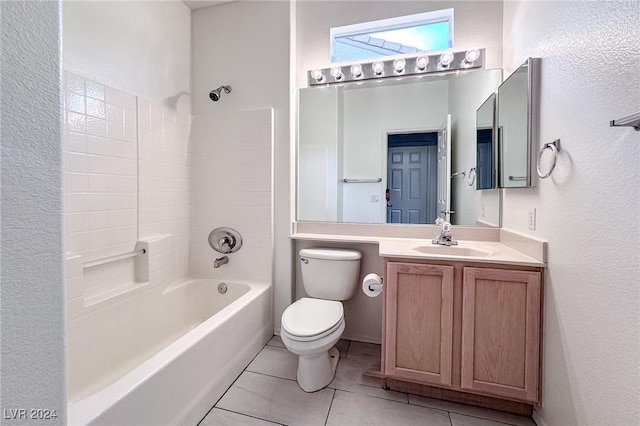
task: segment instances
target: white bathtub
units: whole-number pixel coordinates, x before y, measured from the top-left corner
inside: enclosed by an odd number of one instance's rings
[[[229,289],[225,295],[219,294],[217,287],[222,281],[207,279],[195,279],[145,296],[139,300],[128,301],[137,315],[131,326],[113,327],[120,330],[115,338],[128,343],[116,353],[123,359],[113,356],[116,371],[94,376],[108,384],[101,389],[85,385],[79,399],[70,398],[68,409],[68,424],[73,425],[157,425],[196,424],[207,412],[271,337],[273,329],[271,307],[271,284],[248,284],[224,281]],[[98,358],[117,341],[109,343],[109,332],[102,337],[96,331],[95,336],[85,332],[84,343],[88,347],[98,346],[101,350],[93,350]],[[162,347],[155,355],[146,355],[129,348],[137,346],[148,348]],[[75,361],[81,364],[91,364],[90,354],[77,353]],[[127,313],[114,317],[114,321],[126,321]],[[130,369],[131,363],[141,357],[147,359]],[[96,369],[97,361],[91,367],[83,367],[89,372]],[[113,379],[119,370],[124,372],[124,376]],[[75,372],[69,377],[80,376],[86,372]],[[165,331],[164,337],[159,337],[158,329]],[[88,388],[93,392],[86,395]],[[120,306],[119,311],[127,311]]]

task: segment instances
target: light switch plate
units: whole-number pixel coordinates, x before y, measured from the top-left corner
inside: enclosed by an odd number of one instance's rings
[[[371,202],[374,203],[378,203],[379,201],[379,196],[377,195],[371,195]]]

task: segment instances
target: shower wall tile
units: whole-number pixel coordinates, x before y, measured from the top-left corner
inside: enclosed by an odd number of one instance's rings
[[[178,111],[156,102],[139,99],[138,112],[138,129],[139,133],[138,154],[139,180],[140,195],[139,200],[139,233],[141,240],[159,235],[172,234],[171,246],[165,257],[165,264],[171,264],[170,269],[166,270],[170,280],[188,277],[188,264],[191,199],[191,157],[189,151],[189,138],[190,116],[187,112]],[[158,275],[158,271],[153,271],[152,276]]]
[[[133,251],[139,240],[165,240],[160,253],[150,253],[150,286],[187,278],[191,203],[190,188],[191,177],[189,145],[190,111],[178,111],[65,71],[65,197],[68,300],[73,318],[84,315],[91,310],[86,300],[128,287],[135,289],[142,285],[136,277],[134,259],[114,262],[82,271],[82,263]],[[160,245],[156,244],[149,249],[159,250]]]
[[[191,139],[193,146],[193,207],[191,219],[190,270],[192,275],[212,277],[221,279],[272,282],[273,226],[272,205],[273,195],[273,112],[270,108],[262,110],[194,116]],[[208,235],[215,227],[230,227],[238,231],[244,240],[241,250],[228,255],[230,262],[219,268],[213,268],[214,259],[223,255],[212,250],[208,243]]]
[[[110,225],[108,218],[110,214],[120,214],[137,208],[137,171],[135,142],[127,142],[122,133],[107,134],[107,111],[125,117],[124,106],[115,107],[105,101],[106,85],[66,72],[65,76],[66,86],[65,99],[67,123],[65,134],[65,188],[67,256],[81,255],[84,263],[105,256],[120,254],[123,247],[133,250],[137,237],[136,223]],[[134,100],[134,95],[126,95]]]

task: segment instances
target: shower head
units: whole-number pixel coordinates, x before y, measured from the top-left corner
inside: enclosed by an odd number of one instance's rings
[[[224,92],[228,94],[229,93],[231,92],[231,86],[227,85],[223,85],[218,88],[214,90],[211,91],[209,95],[210,99],[215,102],[219,100],[221,95],[221,91],[224,90]]]

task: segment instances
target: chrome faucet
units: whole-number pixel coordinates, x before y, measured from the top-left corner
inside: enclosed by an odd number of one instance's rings
[[[229,262],[229,258],[226,256],[222,256],[224,257],[217,258],[215,259],[214,264],[214,268],[218,268],[223,265],[228,263]]]
[[[438,217],[435,222],[436,226],[441,226],[441,231],[438,239],[433,239],[432,244],[442,245],[449,246],[458,244],[458,242],[452,239],[451,224],[440,217]]]

